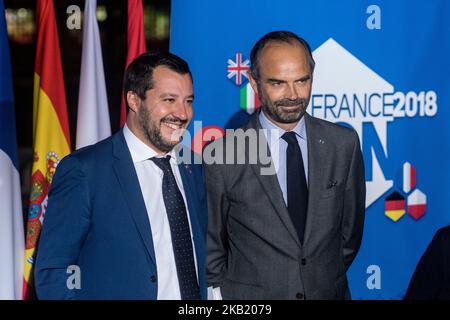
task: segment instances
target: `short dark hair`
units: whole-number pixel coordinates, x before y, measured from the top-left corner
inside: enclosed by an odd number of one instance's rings
[[[163,66],[168,68],[173,71],[182,75],[189,74],[192,80],[192,75],[187,62],[181,58],[171,53],[165,52],[145,52],[133,60],[129,65],[124,75],[123,88],[125,99],[128,91],[134,91],[141,99],[145,99],[145,92],[153,88],[153,72],[156,67]]]
[[[251,51],[250,57],[251,61],[251,65],[250,70],[252,77],[256,80],[258,80],[260,75],[259,72],[259,61],[260,55],[265,46],[272,42],[282,42],[290,44],[298,44],[304,47],[307,53],[307,57],[311,72],[311,74],[314,70],[315,64],[310,47],[306,40],[289,31],[275,31],[268,33],[256,42]]]

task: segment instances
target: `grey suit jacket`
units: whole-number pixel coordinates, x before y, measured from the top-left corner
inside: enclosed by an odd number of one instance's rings
[[[357,254],[361,241],[364,221],[365,203],[365,187],[364,168],[358,136],[355,131],[305,114],[308,150],[308,184],[309,192],[307,218],[303,246],[300,242],[287,210],[276,175],[261,175],[261,169],[265,166],[259,161],[253,164],[206,164],[205,169],[209,214],[207,245],[208,249],[207,266],[207,277],[209,286],[220,287],[223,299],[341,299],[350,298],[346,276],[346,272]],[[226,156],[223,146],[236,136],[228,135],[207,146]],[[253,151],[242,140],[234,148],[235,155],[244,155],[248,158]],[[242,130],[261,129],[257,113]],[[261,134],[259,139],[266,139]]]

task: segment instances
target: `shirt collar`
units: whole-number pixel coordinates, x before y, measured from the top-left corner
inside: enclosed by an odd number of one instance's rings
[[[160,157],[157,152],[148,146],[142,141],[128,128],[127,123],[123,128],[123,133],[131,155],[134,164],[135,163],[142,162],[147,160],[153,157]],[[177,161],[177,153],[174,148],[169,152],[162,157],[169,155],[171,156],[171,162]]]
[[[277,130],[280,138],[286,131],[283,129],[274,124],[273,122],[269,120],[262,110],[261,110],[259,114],[259,120],[261,125],[263,129],[266,129],[269,134],[271,130]],[[295,132],[301,139],[306,140],[306,133],[305,120],[303,115],[300,120],[297,124],[291,131]]]

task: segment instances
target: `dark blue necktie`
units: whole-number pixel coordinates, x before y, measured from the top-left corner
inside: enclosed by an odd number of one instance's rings
[[[178,187],[172,170],[170,164],[170,156],[163,158],[150,158],[163,172],[162,192],[170,227],[172,241],[179,284],[181,297],[182,300],[200,300],[200,295],[199,286],[197,280],[190,229],[185,204],[181,193]]]
[[[300,242],[303,244],[304,233],[306,222],[308,198],[308,191],[302,155],[295,133],[291,131],[283,134],[282,137],[288,144],[286,155],[287,196],[288,210],[292,221],[297,231]]]

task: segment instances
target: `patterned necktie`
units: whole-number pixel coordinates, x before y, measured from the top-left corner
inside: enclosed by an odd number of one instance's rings
[[[291,131],[283,134],[281,138],[285,140],[288,144],[286,154],[287,196],[288,210],[292,221],[297,231],[300,243],[303,244],[304,233],[306,221],[308,198],[308,191],[302,155],[295,133]]]
[[[181,300],[200,300],[200,295],[199,286],[197,280],[190,229],[185,204],[181,193],[177,185],[170,163],[170,156],[163,158],[150,158],[163,172],[162,192],[170,227],[173,248],[181,296]]]

